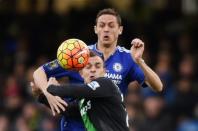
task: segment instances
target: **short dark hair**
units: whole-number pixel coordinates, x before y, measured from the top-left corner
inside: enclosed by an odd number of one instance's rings
[[[91,50],[89,50],[90,52],[90,57],[92,57],[99,56],[104,62],[104,58],[103,55],[101,55],[95,51]]]
[[[109,8],[105,8],[107,9],[100,10],[97,15],[96,19],[96,23],[97,25],[98,18],[103,15],[107,14],[108,15],[112,15],[116,17],[117,19],[117,21],[120,27],[122,24],[121,18],[117,11],[114,10],[116,9]]]

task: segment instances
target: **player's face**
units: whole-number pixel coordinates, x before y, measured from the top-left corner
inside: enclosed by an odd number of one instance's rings
[[[85,82],[88,83],[95,79],[99,77],[103,77],[105,73],[104,64],[103,60],[98,56],[93,56],[95,57],[90,57],[88,63],[80,72],[81,75]]]
[[[106,46],[113,44],[117,44],[118,37],[122,32],[123,27],[119,25],[117,20],[115,16],[107,14],[103,14],[105,15],[101,15],[98,19],[95,27],[95,33],[97,34],[98,38],[98,42],[99,44],[108,45]]]

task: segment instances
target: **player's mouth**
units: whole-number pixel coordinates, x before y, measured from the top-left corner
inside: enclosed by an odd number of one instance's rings
[[[109,35],[104,35],[103,38],[103,40],[108,41],[110,39]]]
[[[94,80],[95,78],[95,76],[90,76],[90,80]]]

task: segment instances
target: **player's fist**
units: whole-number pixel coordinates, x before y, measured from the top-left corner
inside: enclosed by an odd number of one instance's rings
[[[130,51],[131,49],[131,55],[135,62],[138,63],[141,61],[142,61],[142,57],[144,50],[144,42],[141,40],[137,38],[133,39],[131,42],[131,46],[132,44]]]
[[[50,77],[48,82],[48,86],[51,85],[60,85],[56,79],[55,77]]]

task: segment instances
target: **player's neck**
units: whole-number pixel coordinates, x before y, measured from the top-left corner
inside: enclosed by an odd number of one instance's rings
[[[102,52],[105,60],[107,60],[110,56],[111,55],[115,52],[116,48],[116,44],[106,45],[102,44],[98,44],[97,46],[98,50]]]

